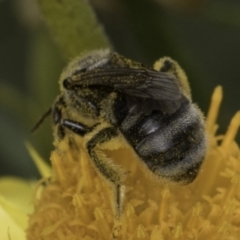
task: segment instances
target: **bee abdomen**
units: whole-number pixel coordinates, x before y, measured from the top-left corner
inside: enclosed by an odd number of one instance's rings
[[[134,149],[146,166],[157,176],[174,181],[187,183],[193,181],[197,174],[199,168],[202,162],[206,152],[206,141],[204,131],[204,123],[196,106],[188,102],[183,104],[173,115],[166,115],[158,111],[152,113],[151,115],[140,118],[124,133],[126,137],[132,145]]]

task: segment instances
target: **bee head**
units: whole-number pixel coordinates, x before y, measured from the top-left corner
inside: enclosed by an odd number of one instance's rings
[[[94,69],[100,67],[104,65],[109,61],[111,53],[109,49],[100,49],[102,50],[97,50],[86,53],[80,56],[73,59],[66,67],[61,74],[59,82],[61,91],[68,88],[69,87],[68,80],[71,79],[71,81],[74,81],[74,75],[83,73]]]

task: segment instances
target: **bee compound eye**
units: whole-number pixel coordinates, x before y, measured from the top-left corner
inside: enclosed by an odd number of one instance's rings
[[[56,124],[60,122],[62,116],[61,112],[59,108],[55,106],[53,110],[53,120],[54,124]]]

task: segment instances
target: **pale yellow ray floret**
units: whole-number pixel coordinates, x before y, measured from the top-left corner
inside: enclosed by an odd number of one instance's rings
[[[110,151],[106,154],[127,169],[126,180],[126,191],[124,209],[121,219],[117,221],[114,217],[114,211],[112,189],[94,170],[77,136],[75,139],[77,147],[69,145],[67,140],[60,142],[55,151],[52,152],[51,157],[53,172],[50,182],[45,187],[39,187],[37,196],[34,203],[35,211],[30,217],[27,235],[28,240],[42,239],[46,240],[59,239],[107,239],[114,237],[119,240],[132,239],[149,239],[154,240],[165,239],[229,239],[234,240],[240,239],[240,154],[239,147],[234,140],[240,124],[240,111],[234,116],[225,135],[216,137],[217,126],[216,122],[222,97],[222,87],[217,87],[214,92],[206,123],[209,139],[209,146],[208,153],[196,181],[187,186],[170,185],[166,183],[158,183],[146,177],[134,155],[129,149],[123,149]]]
[[[3,240],[16,239],[20,240],[22,239],[26,239],[24,229],[26,229],[28,222],[28,218],[27,214],[32,213],[33,209],[30,203],[34,190],[35,186],[32,182],[26,181],[19,178],[9,177],[2,177],[0,180],[0,239]]]
[[[14,177],[1,177],[0,180],[0,240],[25,240],[26,238],[25,230],[28,224],[28,214],[33,213],[33,207],[31,203],[36,187],[37,182],[24,180],[20,178]],[[51,170],[50,166],[46,165],[43,160],[32,147],[28,142],[27,147],[37,166],[42,177],[46,177],[50,175]]]

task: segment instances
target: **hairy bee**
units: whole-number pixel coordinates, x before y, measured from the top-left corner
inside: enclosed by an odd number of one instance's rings
[[[206,137],[203,117],[201,112],[196,105],[192,103],[189,89],[185,74],[175,61],[169,58],[163,58],[155,63],[154,68],[150,68],[108,50],[100,50],[91,52],[83,57],[73,60],[61,75],[60,84],[61,93],[57,98],[51,110],[55,132],[55,140],[60,141],[70,132],[80,136],[85,139],[85,147],[92,163],[100,174],[115,187],[116,199],[115,197],[117,217],[121,215],[123,189],[122,172],[101,153],[101,144],[111,143],[114,138],[123,137],[134,150],[142,162],[155,176],[175,182],[188,183],[192,182],[195,178],[206,152]]]

